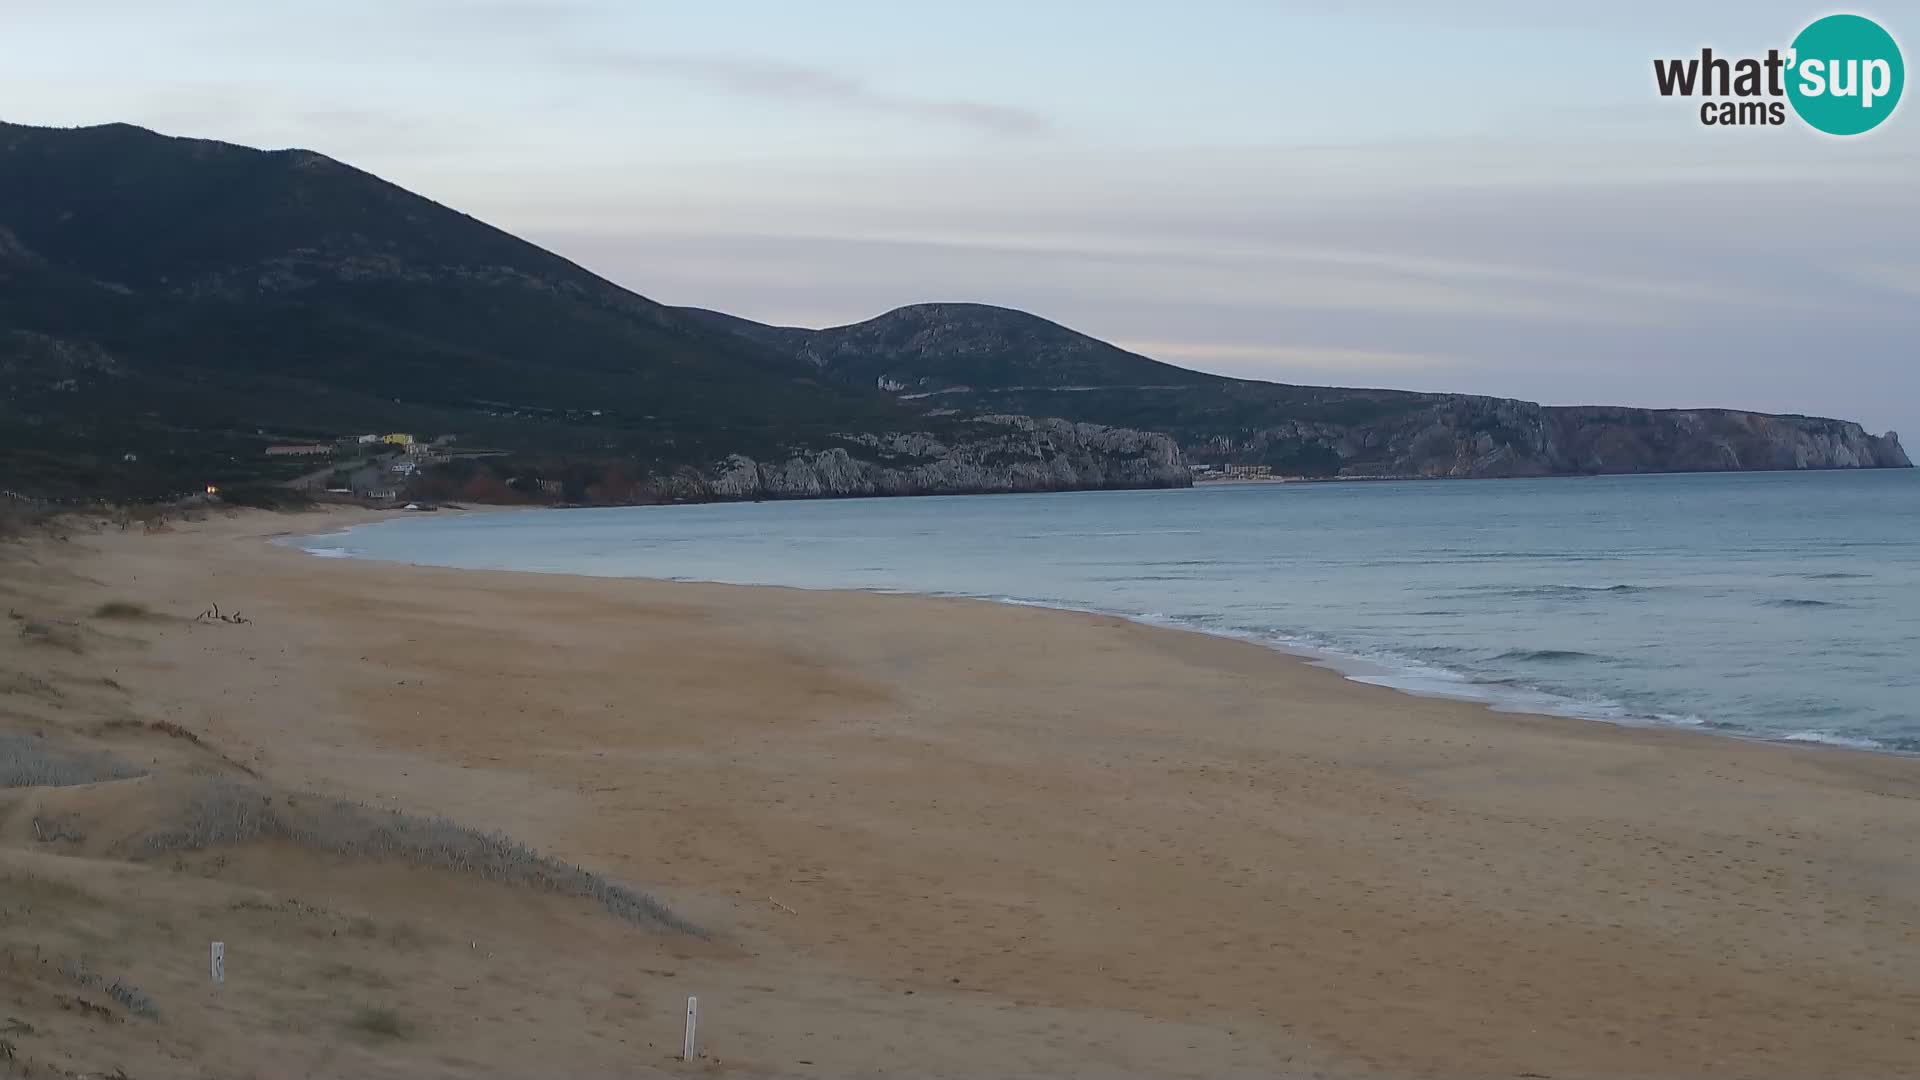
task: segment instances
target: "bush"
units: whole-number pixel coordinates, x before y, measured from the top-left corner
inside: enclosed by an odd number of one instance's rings
[[[31,645],[55,647],[79,655],[85,653],[85,648],[72,625],[64,625],[32,619],[22,619],[19,631],[21,639]]]
[[[348,1027],[356,1031],[384,1038],[402,1038],[410,1034],[411,1027],[391,1009],[364,1007],[357,1010],[348,1022]]]
[[[310,509],[314,504],[313,498],[303,491],[267,484],[243,484],[222,488],[219,494],[220,501],[230,506],[279,511]]]
[[[151,613],[145,606],[134,602],[115,600],[101,604],[94,611],[94,617],[106,619],[138,619],[148,617]]]
[[[118,978],[108,983],[99,975],[89,970],[82,961],[72,960],[62,965],[63,973],[76,984],[89,989],[103,989],[108,996],[134,1015],[149,1019],[159,1020],[158,1006],[150,996],[133,984]]]
[[[158,1009],[151,997],[132,984],[117,979],[106,987],[107,994],[131,1013],[149,1019],[158,1019]]]
[[[36,534],[53,518],[54,511],[34,504],[16,500],[0,492],[0,539],[17,538]]]

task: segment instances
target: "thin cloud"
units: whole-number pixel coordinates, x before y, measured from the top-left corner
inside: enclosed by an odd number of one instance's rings
[[[790,101],[802,100],[968,128],[996,135],[1029,136],[1045,133],[1054,126],[1043,114],[1021,107],[980,101],[924,98],[887,92],[854,77],[816,67],[765,58],[716,55],[657,54],[602,54],[596,58],[601,66],[629,74],[678,79],[742,96]]]
[[[502,31],[520,33],[546,31],[576,23],[605,18],[608,13],[604,4],[577,0],[407,0],[389,7],[400,7],[419,18],[432,20],[438,32],[493,34]]]
[[[1212,371],[1262,378],[1277,378],[1289,371],[1304,370],[1337,372],[1454,369],[1472,366],[1472,362],[1453,355],[1329,346],[1251,343],[1148,341],[1131,340],[1113,342],[1120,347],[1150,357]]]
[[[1920,265],[1906,265],[1889,262],[1865,265],[1851,271],[1851,276],[1864,283],[1887,291],[1920,297]]]

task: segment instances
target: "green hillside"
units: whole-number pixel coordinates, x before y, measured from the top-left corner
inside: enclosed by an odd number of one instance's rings
[[[917,411],[798,369],[785,357],[628,292],[524,241],[339,162],[302,150],[266,152],[216,142],[171,138],[125,125],[66,130],[0,124],[0,459],[7,486],[78,494],[147,495],[276,472],[259,454],[267,442],[371,431],[459,432],[465,441],[518,451],[619,456],[650,468],[702,462],[717,455],[811,445],[831,431],[896,429]]]

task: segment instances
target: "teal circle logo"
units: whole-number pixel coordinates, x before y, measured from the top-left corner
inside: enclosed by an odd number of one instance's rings
[[[1849,136],[1867,132],[1886,120],[1898,103],[1904,86],[1904,62],[1893,37],[1875,21],[1857,15],[1836,13],[1809,24],[1794,40],[1787,94],[1794,110],[1809,125],[1830,135]]]

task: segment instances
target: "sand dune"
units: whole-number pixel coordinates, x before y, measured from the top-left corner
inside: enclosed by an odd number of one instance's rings
[[[123,757],[147,777],[0,793],[0,937],[16,1061],[131,1075],[604,1075],[675,1071],[684,996],[702,997],[709,1069],[742,1075],[1890,1076],[1920,1072],[1919,763],[1903,759],[1511,715],[1368,688],[1255,646],[1077,614],[920,598],[451,571],[314,559],[261,542],[273,530],[322,531],[338,520],[247,515],[182,524],[162,535],[107,529],[7,546],[0,603],[55,633],[0,643],[2,729]],[[589,900],[270,840],[158,858],[127,846],[198,783],[220,775],[493,829],[659,896],[707,937],[621,922]],[[217,935],[233,950],[229,985],[208,986],[204,948]],[[158,1007],[156,1020],[103,996],[110,979],[133,983]],[[87,840],[41,840],[34,818],[71,820]],[[212,601],[251,617],[245,626],[192,621]],[[62,968],[76,959],[101,976],[98,987]],[[116,600],[148,614],[99,617]]]

